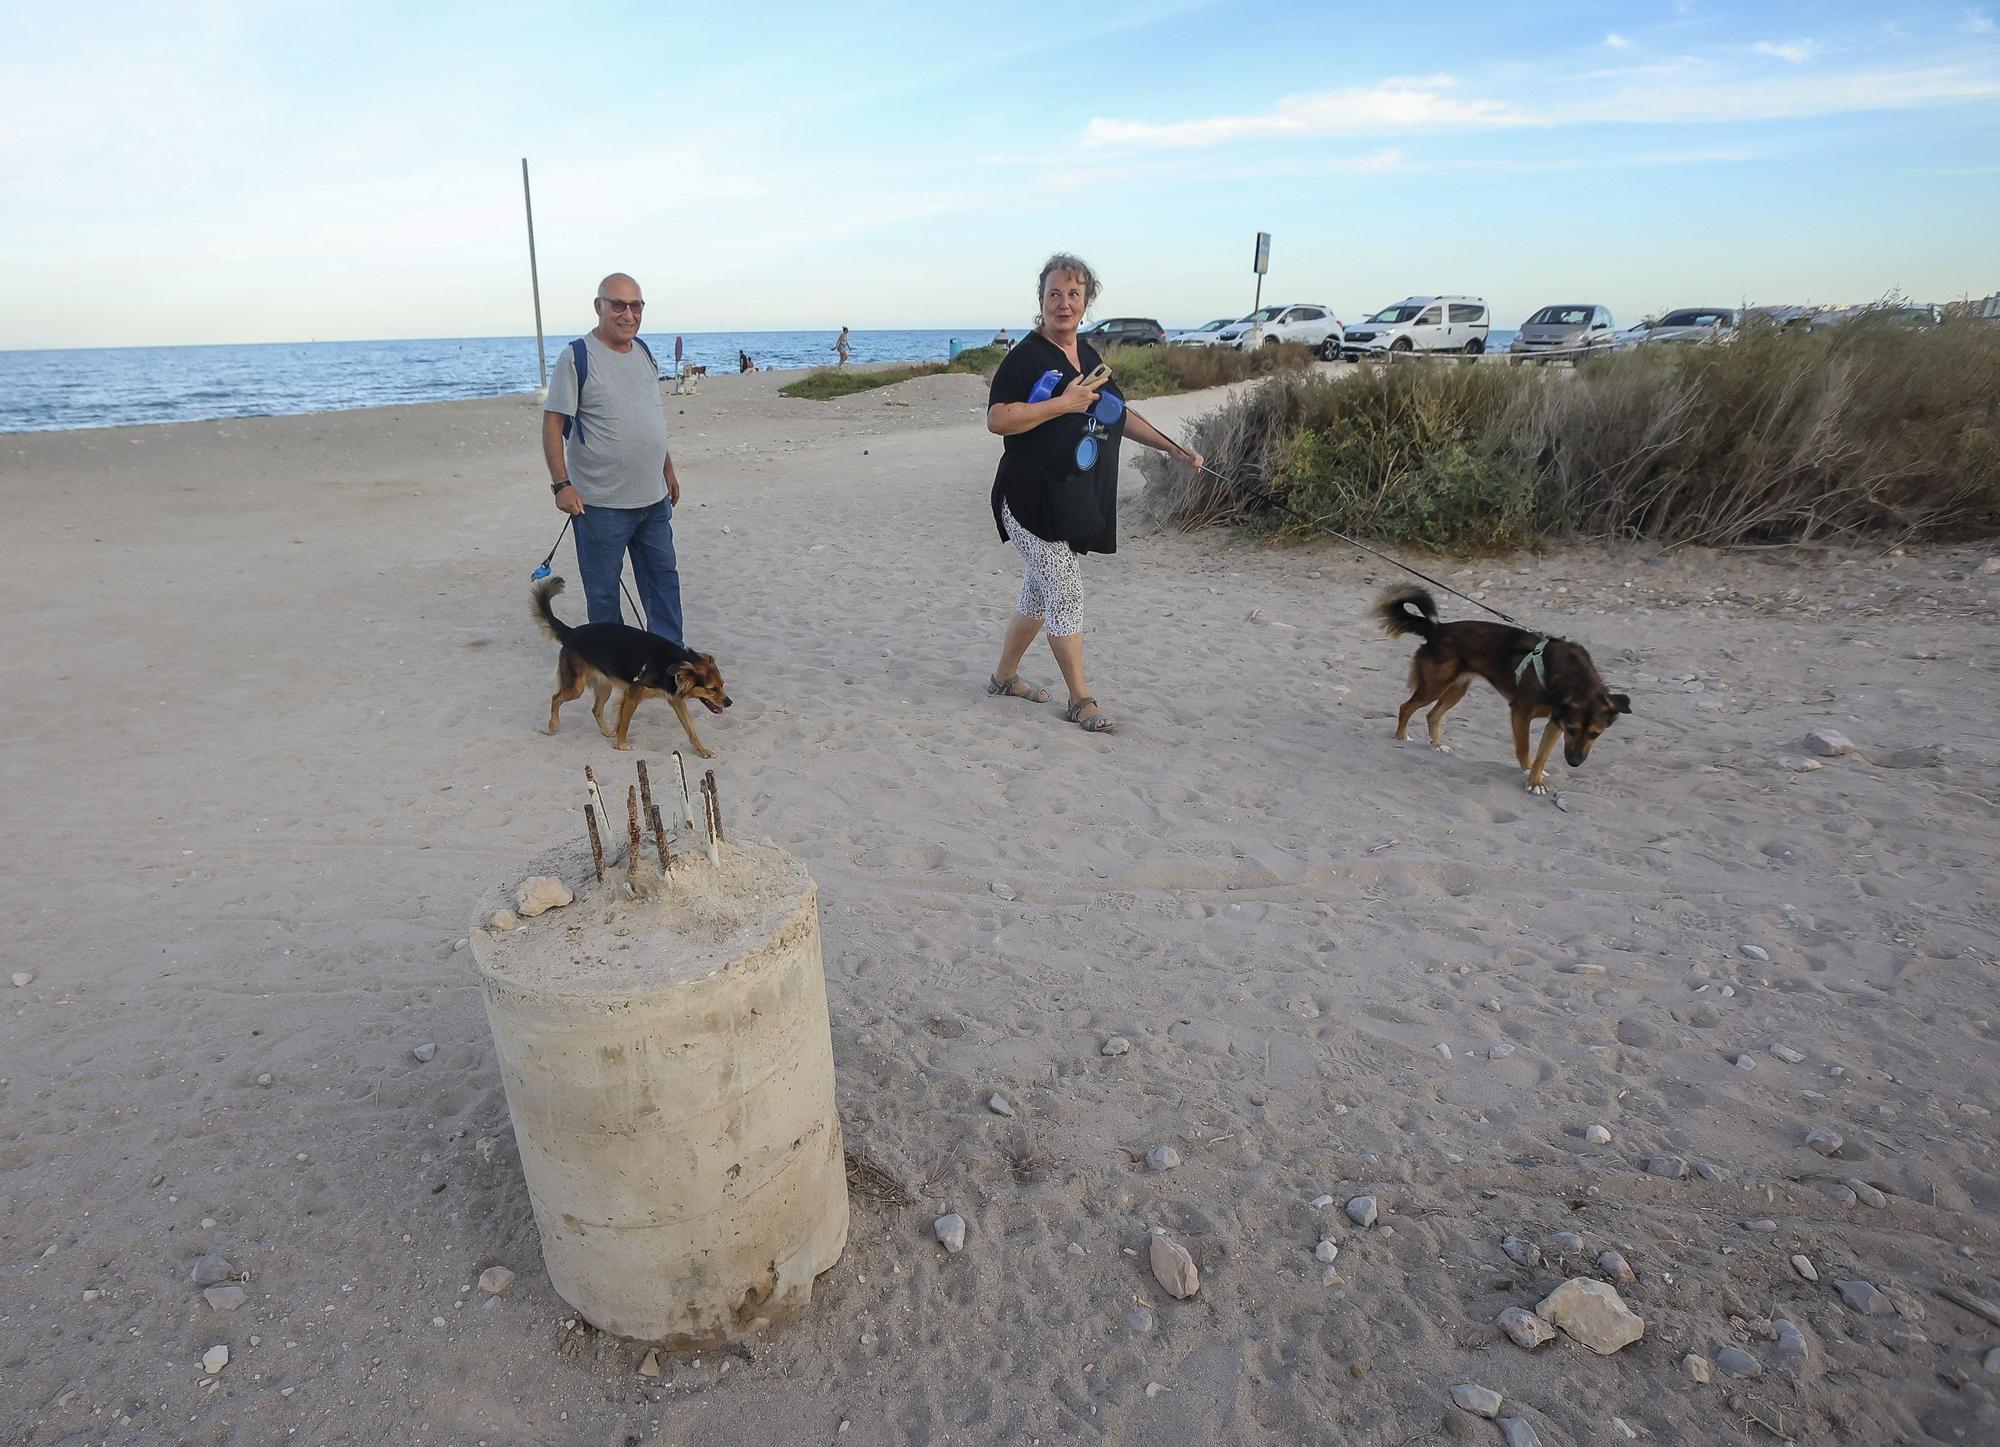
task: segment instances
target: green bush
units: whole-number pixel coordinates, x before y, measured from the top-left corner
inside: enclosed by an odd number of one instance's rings
[[[1310,349],[1292,343],[1244,352],[1219,348],[1177,348],[1162,346],[1111,348],[1101,355],[1126,395],[1132,401],[1306,369],[1313,359]],[[779,388],[781,396],[823,401],[928,375],[969,372],[990,378],[1006,355],[1006,348],[986,346],[964,350],[949,363],[935,362],[883,368],[820,368]]]
[[[1345,532],[1454,549],[1517,546],[1537,538],[1642,537],[1684,543],[1780,542],[1859,532],[1932,537],[2000,532],[2000,328],[1969,322],[1921,332],[1866,319],[1816,333],[1751,327],[1730,345],[1643,348],[1596,359],[1580,371],[1418,361],[1361,369],[1347,377],[1281,375],[1198,424],[1194,441],[1228,483],[1152,458],[1142,461],[1156,508],[1180,525],[1261,520],[1301,530],[1270,498]]]

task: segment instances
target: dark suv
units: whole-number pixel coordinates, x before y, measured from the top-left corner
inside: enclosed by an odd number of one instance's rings
[[[1079,335],[1100,351],[1109,346],[1155,345],[1165,341],[1165,331],[1156,320],[1140,318],[1112,318],[1100,321],[1082,330]]]

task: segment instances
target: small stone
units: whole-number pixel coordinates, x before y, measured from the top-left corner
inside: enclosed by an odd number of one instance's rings
[[[1336,1243],[1327,1239],[1321,1239],[1314,1248],[1314,1256],[1316,1261],[1323,1263],[1332,1263],[1338,1255],[1338,1247]]]
[[[1724,1347],[1716,1354],[1715,1363],[1723,1371],[1734,1377],[1756,1377],[1761,1375],[1763,1370],[1761,1363],[1753,1356],[1737,1346],[1729,1345]]]
[[[227,1346],[219,1344],[207,1350],[202,1357],[202,1367],[205,1374],[210,1375],[219,1374],[229,1362],[230,1354]]]
[[[1743,1230],[1761,1233],[1775,1232],[1778,1228],[1777,1220],[1770,1218],[1756,1218],[1740,1221]]]
[[[1590,977],[1603,976],[1608,973],[1607,967],[1601,963],[1585,961],[1583,962],[1574,962],[1562,967],[1564,972],[1576,975]]]
[[[1823,767],[1818,759],[1807,757],[1786,755],[1778,757],[1780,766],[1794,773],[1803,773],[1817,771]]]
[[[1100,1049],[1100,1054],[1107,1057],[1113,1057],[1125,1055],[1131,1050],[1131,1042],[1124,1037],[1115,1035],[1106,1039]]]
[[[1495,1060],[1503,1058],[1514,1053],[1517,1047],[1511,1043],[1499,1042],[1490,1046],[1486,1052],[1489,1059]]]
[[[1328,1263],[1321,1266],[1319,1279],[1322,1286],[1329,1286],[1339,1283],[1341,1279],[1336,1264]]]
[[[1149,1399],[1153,1399],[1166,1390],[1162,1384],[1156,1381],[1149,1381],[1144,1390],[1145,1396]]]
[[[1614,1250],[1607,1250],[1599,1254],[1598,1261],[1599,1268],[1614,1281],[1622,1283],[1630,1283],[1636,1281],[1636,1274],[1622,1254]]]
[[[1626,1440],[1636,1440],[1639,1434],[1625,1422],[1622,1418],[1614,1416],[1611,1420],[1611,1427],[1616,1434]]]
[[[500,1147],[499,1137],[485,1136],[475,1139],[475,1152],[483,1163],[490,1164],[496,1160]]]
[[[104,1295],[103,1291],[95,1289],[87,1289],[82,1292],[82,1301],[87,1304],[94,1302],[99,1299]]]
[[[1747,1072],[1754,1070],[1757,1066],[1754,1058],[1747,1054],[1740,1054],[1733,1059],[1734,1066],[1740,1070]]]
[[[514,911],[502,908],[489,915],[487,923],[490,930],[497,932],[510,932],[519,926],[520,921]]]
[[[1838,757],[1851,753],[1854,746],[1844,734],[1832,729],[1815,729],[1805,736],[1805,746],[1814,753],[1826,757]]]
[[[1552,1246],[1559,1252],[1566,1254],[1574,1254],[1582,1252],[1586,1246],[1581,1234],[1565,1231],[1555,1233],[1549,1238]]]
[[[936,1239],[948,1253],[955,1254],[963,1249],[966,1239],[966,1223],[961,1214],[951,1213],[935,1219],[933,1227]]]
[[[1801,1254],[1795,1254],[1790,1257],[1791,1264],[1798,1275],[1809,1282],[1817,1282],[1819,1278],[1815,1267],[1808,1257]]]
[[[1525,1266],[1535,1266],[1541,1264],[1542,1258],[1540,1249],[1534,1242],[1517,1236],[1510,1235],[1502,1239],[1501,1248],[1510,1260]]]
[[[247,1293],[241,1285],[230,1284],[221,1286],[211,1287],[203,1291],[203,1297],[211,1309],[220,1312],[232,1312],[247,1302]]]
[[[1310,1203],[1311,1207],[1316,1210],[1324,1208],[1332,1203],[1334,1198],[1330,1195],[1322,1194],[1312,1199]]]
[[[1531,1424],[1524,1419],[1512,1417],[1498,1419],[1496,1424],[1501,1431],[1505,1447],[1541,1447],[1541,1441]]]
[[[1162,1172],[1176,1168],[1181,1164],[1181,1157],[1177,1149],[1169,1145],[1160,1145],[1149,1150],[1145,1158],[1148,1169],[1157,1172]]]
[[[1843,1182],[1861,1202],[1875,1209],[1887,1209],[1887,1199],[1884,1193],[1869,1183],[1857,1178],[1848,1178]]]
[[[1738,946],[1740,953],[1751,960],[1762,963],[1770,962],[1770,956],[1766,950],[1759,946],[1747,944],[1743,944]]]
[[[1378,1205],[1376,1197],[1372,1195],[1360,1195],[1349,1200],[1344,1209],[1349,1219],[1362,1228],[1372,1227],[1378,1219]]]
[[[261,1073],[256,1079],[257,1086],[267,1088],[273,1083],[273,1076],[269,1073]]]
[[[1517,1306],[1510,1306],[1500,1312],[1495,1321],[1515,1344],[1527,1350],[1533,1350],[1555,1337],[1556,1331],[1535,1314]]]
[[[454,953],[462,952],[469,946],[469,938],[465,937],[460,937],[454,941],[452,948]]]
[[[503,1266],[496,1265],[483,1270],[477,1283],[480,1290],[488,1296],[497,1296],[505,1292],[515,1280],[515,1272]]]
[[[1776,1347],[1780,1370],[1795,1377],[1801,1373],[1809,1356],[1809,1347],[1802,1333],[1795,1323],[1785,1318],[1780,1318],[1775,1321]]]
[[[412,1049],[411,1053],[414,1058],[421,1063],[426,1063],[433,1059],[438,1048],[434,1042],[423,1042]]]
[[[1448,1043],[1440,1042],[1434,1046],[1434,1051],[1444,1059],[1448,1060],[1452,1059],[1452,1052]]]
[[[435,1316],[431,1319],[431,1323],[434,1328],[442,1328],[446,1326],[446,1321],[444,1317],[440,1316]]]
[[[1128,1313],[1126,1320],[1130,1329],[1141,1334],[1150,1334],[1154,1327],[1154,1314],[1142,1305],[1134,1308]]]
[[[1805,1139],[1806,1146],[1824,1157],[1832,1157],[1838,1154],[1844,1143],[1839,1133],[1829,1128],[1818,1128],[1809,1132]]]
[[[1496,1417],[1503,1401],[1502,1394],[1490,1388],[1476,1384],[1467,1383],[1454,1385],[1449,1390],[1453,1402],[1463,1410],[1488,1419]]]
[[[662,1372],[657,1349],[649,1349],[639,1364],[637,1371],[641,1377],[650,1378],[658,1378]]]
[[[1015,1116],[1015,1110],[1004,1097],[996,1093],[990,1095],[986,1103],[987,1107],[992,1113],[1005,1117],[1011,1117]]]
[[[198,1286],[210,1286],[228,1281],[236,1275],[235,1268],[222,1256],[212,1253],[202,1255],[194,1261],[191,1272],[191,1280]]]
[[[1983,1369],[1989,1373],[2000,1374],[2000,1346],[1995,1346],[1988,1351],[1983,1360]]]
[[[1713,1183],[1721,1182],[1722,1174],[1719,1168],[1712,1163],[1704,1161],[1695,1163],[1693,1169],[1703,1180]]]
[[[1795,1064],[1801,1063],[1805,1058],[1804,1054],[1781,1042],[1775,1042],[1768,1047],[1770,1054],[1786,1063]]]
[[[1863,1315],[1893,1315],[1896,1309],[1890,1299],[1864,1279],[1837,1280],[1834,1284],[1843,1301],[1852,1310]]]
[[[991,893],[1003,900],[1011,901],[1019,899],[1017,892],[1003,882],[995,881],[988,884]]]
[[[157,1173],[148,1179],[148,1189],[156,1188],[165,1182],[166,1177],[163,1173]]]
[[[200,1220],[200,1227],[205,1230],[211,1230],[216,1227],[217,1221],[213,1218],[205,1217]]]
[[[1199,1273],[1191,1253],[1161,1232],[1151,1235],[1149,1242],[1149,1260],[1154,1276],[1165,1290],[1177,1299],[1191,1298],[1199,1289]]]
[[[1698,1384],[1708,1384],[1711,1380],[1711,1365],[1707,1359],[1697,1354],[1689,1354],[1683,1357],[1681,1365],[1685,1375]]]
[[[538,875],[524,880],[516,890],[516,909],[519,916],[526,918],[536,917],[552,909],[567,906],[575,897],[569,886],[560,879],[550,875]]]
[[[1593,1124],[1585,1130],[1585,1139],[1589,1144],[1600,1146],[1608,1144],[1611,1139],[1611,1134],[1607,1128],[1600,1124]]]
[[[1684,1158],[1663,1155],[1649,1158],[1646,1164],[1647,1174],[1674,1179],[1681,1179],[1686,1177],[1688,1170],[1687,1164]]]
[[[25,988],[33,983],[35,976],[32,971],[17,971],[12,973],[11,980],[12,985],[17,988]]]
[[[1630,1310],[1610,1285],[1589,1278],[1573,1277],[1559,1286],[1537,1305],[1536,1313],[1587,1348],[1601,1355],[1609,1355],[1644,1337],[1644,1321]]]

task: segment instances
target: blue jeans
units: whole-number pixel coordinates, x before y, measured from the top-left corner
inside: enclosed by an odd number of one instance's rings
[[[624,622],[620,605],[620,580],[625,556],[629,552],[648,631],[682,644],[683,619],[677,561],[671,525],[672,507],[664,498],[650,507],[624,508],[589,505],[574,521],[575,544],[590,623]]]

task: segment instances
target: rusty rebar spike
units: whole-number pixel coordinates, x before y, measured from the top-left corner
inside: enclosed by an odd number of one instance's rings
[[[641,833],[639,819],[639,810],[636,787],[628,786],[627,811],[629,860],[628,867],[639,858],[641,847]]]
[[[708,837],[707,842],[707,852],[711,865],[720,866],[720,844],[715,797],[705,780],[702,787]]]
[[[714,769],[708,769],[705,774],[705,786],[713,803],[714,829],[719,842],[726,842],[726,834],[723,828],[718,786]]]
[[[651,814],[653,803],[647,766],[645,759],[639,759],[636,765],[642,818]]]
[[[583,807],[592,853],[596,877],[600,885],[604,878],[604,855],[595,813],[592,804],[586,803]]]
[[[657,806],[649,803],[645,806],[663,872],[670,874],[672,867],[670,854],[660,812]]]
[[[682,808],[682,817],[687,828],[692,829],[695,824],[692,800],[690,793],[684,761],[680,752],[676,749],[672,754],[680,789]]]

